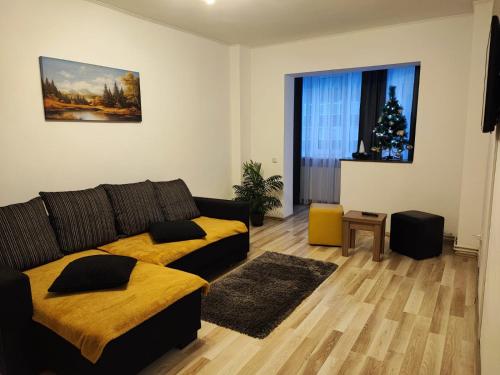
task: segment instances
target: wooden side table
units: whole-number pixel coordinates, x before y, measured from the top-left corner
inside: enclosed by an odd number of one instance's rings
[[[385,242],[385,228],[387,215],[383,213],[377,213],[377,216],[370,216],[362,215],[362,211],[349,211],[344,215],[342,220],[343,226],[343,237],[342,256],[348,256],[349,249],[355,247],[355,238],[356,230],[362,230],[374,232],[374,239],[372,251],[373,251],[373,261],[379,262],[381,260],[381,256],[384,252]]]

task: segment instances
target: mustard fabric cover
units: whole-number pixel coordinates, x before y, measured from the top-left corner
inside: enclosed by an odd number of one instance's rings
[[[47,292],[48,288],[67,264],[76,259],[92,255],[107,255],[103,252],[98,250],[89,250],[65,256],[61,259],[24,272],[30,278],[34,310],[33,320],[52,330],[79,349],[84,357],[93,363],[97,362],[107,344],[152,317],[183,297],[201,288],[206,294],[209,283],[198,276],[176,270],[141,262],[138,262],[131,275],[129,283],[126,287],[109,290],[60,295]]]
[[[342,246],[342,225],[343,207],[340,205],[332,204],[312,203],[310,207],[309,216],[309,243],[313,245]]]
[[[144,262],[162,265],[167,265],[172,262],[179,259],[188,254],[217,241],[235,235],[249,231],[244,223],[236,220],[225,220],[206,217],[201,216],[192,220],[202,228],[207,234],[205,238],[199,239],[158,244],[154,243],[149,233],[143,233],[139,235],[128,237],[100,247],[98,248],[111,254],[129,256]]]

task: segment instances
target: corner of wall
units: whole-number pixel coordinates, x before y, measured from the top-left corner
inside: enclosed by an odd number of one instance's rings
[[[470,60],[466,123],[462,171],[458,225],[456,248],[477,251],[480,245],[481,231],[483,215],[483,202],[485,198],[485,186],[487,178],[487,171],[489,143],[488,136],[480,132],[484,102],[484,80],[490,25],[493,7],[493,0],[474,2],[471,51]]]
[[[251,158],[250,151],[250,86],[251,82],[250,71],[250,52],[248,48],[240,45],[234,45],[229,47],[230,71],[230,118],[231,162],[231,180],[232,184],[239,184],[241,180],[241,166],[243,162]]]

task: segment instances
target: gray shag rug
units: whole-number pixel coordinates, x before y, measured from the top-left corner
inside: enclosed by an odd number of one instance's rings
[[[336,270],[337,264],[271,252],[265,253],[215,282],[211,286],[210,292],[202,301],[202,319],[215,324],[258,338],[263,338],[268,335],[307,297],[327,278]]]

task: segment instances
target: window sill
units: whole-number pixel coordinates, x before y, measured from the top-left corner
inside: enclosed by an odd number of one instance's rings
[[[412,164],[414,160],[389,160],[369,159],[359,159],[347,158],[343,158],[339,161],[344,161],[361,162],[383,163],[402,164]]]

